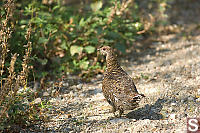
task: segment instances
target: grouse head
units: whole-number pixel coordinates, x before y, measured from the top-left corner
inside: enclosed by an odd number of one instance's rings
[[[104,46],[99,49],[101,54],[105,56],[108,56],[114,53],[112,48],[108,46]]]
[[[120,66],[118,62],[115,54],[113,49],[111,47],[107,46],[104,46],[99,49],[101,54],[105,56],[106,56],[106,58],[107,70],[111,70],[115,68],[119,68]]]

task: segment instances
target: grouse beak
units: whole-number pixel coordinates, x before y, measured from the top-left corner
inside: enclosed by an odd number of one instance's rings
[[[97,51],[101,51],[100,50],[103,45],[102,43],[97,49]]]

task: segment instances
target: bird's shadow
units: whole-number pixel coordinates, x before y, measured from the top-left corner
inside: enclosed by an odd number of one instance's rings
[[[144,107],[136,109],[136,110],[130,112],[125,116],[131,119],[142,120],[147,119],[154,120],[158,120],[163,119],[163,115],[159,112],[161,111],[163,107],[163,103],[164,103],[168,100],[164,99],[159,99],[152,105],[146,104]]]

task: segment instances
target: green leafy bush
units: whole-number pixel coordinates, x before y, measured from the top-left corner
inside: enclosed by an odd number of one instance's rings
[[[79,9],[74,8],[74,6],[64,5],[60,2],[55,1],[49,4],[41,1],[33,0],[22,1],[18,0],[16,4],[15,14],[13,16],[15,24],[13,36],[10,40],[12,47],[11,52],[23,53],[23,44],[26,42],[24,36],[29,23],[31,23],[33,28],[33,34],[30,39],[33,43],[32,58],[31,56],[32,64],[36,73],[36,78],[40,78],[50,74],[54,75],[59,73],[62,71],[71,73],[84,71],[89,73],[97,69],[101,69],[102,65],[97,58],[97,53],[96,49],[101,45],[111,45],[116,48],[125,53],[125,50],[130,46],[126,45],[132,43],[138,35],[137,32],[143,29],[143,25],[140,21],[139,16],[137,16],[137,5],[133,2],[131,0],[122,2],[111,0],[104,3],[101,1],[94,2],[89,5],[80,5]]]

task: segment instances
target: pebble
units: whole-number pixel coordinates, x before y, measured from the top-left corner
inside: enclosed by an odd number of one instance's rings
[[[171,106],[176,106],[176,103],[172,102],[174,103],[171,103]]]
[[[81,90],[83,86],[83,84],[79,84],[75,87],[79,90]]]
[[[52,92],[51,96],[52,94],[53,96],[56,92],[56,89],[53,89]]]
[[[104,77],[103,76],[102,74],[99,74],[95,77],[100,78]]]
[[[82,93],[78,96],[83,97],[87,96],[86,95],[85,93]]]
[[[52,98],[48,101],[51,103],[52,103],[56,102],[56,98]]]
[[[196,102],[200,102],[200,98],[198,98],[197,97]]]
[[[97,94],[102,92],[101,88],[95,88],[93,92],[91,93],[96,94]]]
[[[69,83],[68,82],[61,84],[66,87],[70,86],[69,85]]]
[[[109,121],[112,123],[117,123],[130,121],[131,120],[126,118],[126,119],[119,118],[115,118],[115,119]]]
[[[73,90],[77,89],[77,86],[75,85],[71,86],[70,88]]]
[[[169,118],[172,120],[175,120],[176,118],[176,114],[170,114]]]
[[[76,92],[75,91],[73,96],[75,97],[78,97],[78,93]]]
[[[34,104],[42,103],[40,102],[42,101],[41,98],[37,98],[34,100]]]
[[[72,129],[67,127],[67,129],[66,127],[64,132],[68,132],[73,130]]]
[[[197,93],[200,97],[200,89],[199,90],[198,88]]]
[[[43,95],[44,96],[49,96],[49,93],[48,92],[44,92]]]
[[[190,96],[188,97],[188,101],[194,101],[195,100],[194,97]]]
[[[72,98],[74,95],[73,90],[72,92],[71,90],[69,94]]]

